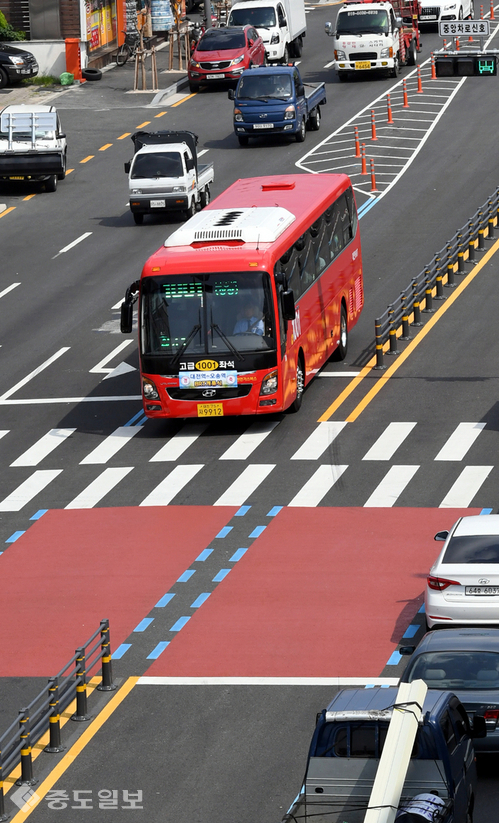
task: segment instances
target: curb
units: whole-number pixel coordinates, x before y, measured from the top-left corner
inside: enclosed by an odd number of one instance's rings
[[[164,100],[183,90],[185,86],[188,87],[188,77],[186,74],[185,76],[170,86],[165,90],[161,90],[157,92],[157,93],[149,105],[152,107],[160,105]]]

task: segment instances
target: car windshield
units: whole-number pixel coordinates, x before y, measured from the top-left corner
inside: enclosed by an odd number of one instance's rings
[[[337,22],[337,33],[339,36],[345,34],[384,34],[389,32],[389,24],[387,12],[383,10],[372,9],[374,10],[363,9],[361,10],[355,10],[343,11],[338,15]]]
[[[233,25],[250,25],[256,28],[268,28],[276,26],[276,22],[275,11],[273,7],[243,8],[242,3],[231,11],[230,22]]]
[[[274,74],[270,75],[249,73],[247,76],[243,76],[240,81],[237,93],[237,98],[252,99],[272,98],[279,99],[287,99],[292,95],[291,78],[288,74]]]
[[[406,672],[403,677],[404,682],[411,682],[422,678],[429,688],[445,690],[449,689],[470,690],[499,689],[499,654],[494,652],[487,652],[468,650],[462,651],[451,651],[429,652],[421,654],[411,661]]]
[[[183,170],[180,152],[154,152],[136,156],[130,175],[132,179],[146,178],[169,177],[177,178],[183,176]]]
[[[499,564],[499,535],[463,536],[452,537],[447,547],[441,563],[444,564]]]
[[[221,30],[212,34],[204,35],[200,40],[196,47],[197,51],[205,52],[241,49],[245,47],[245,39],[244,32],[240,31],[234,32],[230,32]]]
[[[160,355],[171,355],[176,358],[183,354],[190,355],[230,355],[238,361],[244,361],[244,352],[260,352],[275,349],[274,317],[269,275],[264,272],[224,272],[216,273],[145,278],[142,285],[141,302],[141,319],[142,347],[145,354]]]

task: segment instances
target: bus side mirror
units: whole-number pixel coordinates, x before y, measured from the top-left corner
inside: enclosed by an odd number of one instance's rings
[[[124,169],[125,173],[129,174],[131,165],[131,163],[132,162],[128,161],[124,163]]]
[[[283,317],[286,320],[294,320],[296,315],[295,306],[294,295],[293,290],[289,289],[282,292],[281,295],[281,301]]]
[[[228,91],[228,99],[230,100],[234,100],[235,98],[235,93],[234,89],[230,88]]]
[[[487,735],[487,731],[486,722],[484,716],[479,715],[475,715],[473,720],[472,729],[472,738],[485,738]]]
[[[444,541],[447,539],[449,532],[446,530],[442,530],[444,531],[440,531],[435,534],[434,539],[436,541]]]
[[[325,25],[325,32],[328,36],[332,36],[333,34],[333,28],[331,22],[326,22]]]
[[[127,334],[132,333],[133,319],[133,302],[125,300],[121,305],[121,314],[120,329],[122,333]]]

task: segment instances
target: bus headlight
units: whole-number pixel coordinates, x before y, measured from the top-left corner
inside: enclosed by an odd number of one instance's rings
[[[147,379],[143,379],[143,384],[142,386],[144,398],[148,400],[155,399],[159,399],[159,395],[158,391],[153,382]]]
[[[278,373],[277,369],[268,374],[263,380],[260,391],[260,395],[267,395],[272,394],[276,392],[278,387]]]

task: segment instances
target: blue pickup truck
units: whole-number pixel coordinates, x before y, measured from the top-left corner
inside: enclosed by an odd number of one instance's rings
[[[363,823],[368,809],[377,808],[370,805],[371,793],[390,721],[395,711],[411,711],[414,704],[398,703],[396,687],[378,687],[366,689],[345,689],[340,691],[329,705],[317,716],[317,723],[310,747],[304,781],[300,793],[281,823],[292,823],[298,820],[302,823]],[[485,718],[475,716],[472,725],[463,706],[454,693],[428,689],[426,694],[413,744],[411,757],[401,791],[396,823],[433,820],[437,823],[471,823],[473,816],[477,778],[473,738],[486,736]],[[434,803],[433,817],[418,814],[416,808],[421,801],[424,809]]]
[[[293,135],[298,143],[305,140],[307,128],[317,131],[320,127],[321,112],[320,107],[326,103],[326,95],[325,82],[313,86],[305,85],[296,66],[292,65],[280,65],[278,66],[254,67],[243,72],[236,89],[229,89],[228,98],[234,101],[234,131],[241,146],[248,146],[249,139],[267,135]]]

